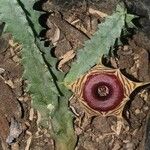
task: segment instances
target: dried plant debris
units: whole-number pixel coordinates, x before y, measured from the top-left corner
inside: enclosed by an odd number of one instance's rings
[[[6,141],[8,144],[12,144],[15,140],[15,139],[19,137],[23,130],[22,129],[21,124],[17,122],[14,118],[11,118],[10,126],[9,133],[8,137],[7,137]]]
[[[67,63],[67,62],[75,57],[75,54],[73,50],[68,51],[65,55],[64,55],[59,58],[60,60],[58,65],[58,69],[61,70],[64,64]]]
[[[61,14],[57,13],[53,15],[50,15],[47,21],[47,25],[50,29],[48,31],[46,37],[47,35],[47,38],[52,40],[53,41],[55,41],[56,37],[56,32],[57,33],[59,32],[56,30],[60,30],[60,34],[58,39],[57,37],[57,44],[55,46],[61,46],[58,48],[56,47],[56,51],[55,49],[56,53],[58,51],[62,52],[65,51],[64,53],[59,55],[60,56],[61,56],[67,52],[68,51],[72,49],[75,49],[81,47],[83,42],[89,38],[66,21],[61,17]],[[69,40],[70,42],[69,44],[68,42],[68,47],[67,47],[64,45],[67,44],[63,41],[65,40]],[[51,36],[52,34],[55,35],[55,37]],[[64,44],[63,45],[60,43],[64,42]],[[58,49],[59,49],[60,47],[61,49],[62,50],[57,50]],[[65,46],[67,48],[65,50]],[[64,47],[63,50],[62,47],[63,47]],[[54,42],[52,43],[55,44]],[[56,55],[57,57],[57,54]]]
[[[0,75],[4,73],[5,71],[5,69],[1,68],[0,69]]]

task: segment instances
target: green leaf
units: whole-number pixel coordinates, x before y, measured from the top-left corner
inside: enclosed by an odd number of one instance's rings
[[[74,132],[73,125],[73,117],[69,109],[68,108],[68,100],[70,97],[71,96],[70,93],[65,87],[59,86],[59,83],[57,83],[60,91],[64,96],[59,97],[55,98],[55,97],[52,99],[55,103],[57,100],[58,104],[57,107],[51,104],[47,105],[47,107],[49,110],[49,112],[53,112],[53,115],[50,115],[53,129],[53,134],[55,141],[56,149],[61,150],[63,150],[65,147],[65,150],[70,150],[74,149],[77,140]],[[57,59],[51,56],[50,51],[52,47],[45,47],[44,45],[44,41],[40,41],[36,36],[36,44],[42,53],[45,61],[48,66],[56,81],[61,82],[62,82],[65,74],[61,72],[59,72],[56,68]],[[38,21],[38,19],[41,13],[39,12],[32,11],[33,2],[32,0],[28,0],[28,2],[26,1],[24,2],[22,1],[24,5],[26,10],[30,16],[26,16],[32,21],[32,25],[37,28],[35,28],[36,33],[38,33],[39,28],[41,32],[42,28],[39,24]],[[36,2],[34,1],[38,2],[36,0],[33,1]],[[44,114],[41,116],[45,116]]]
[[[126,14],[126,19],[125,20],[128,28],[138,28],[133,24],[132,20],[136,18],[138,18],[138,16],[130,14],[128,14],[127,16]]]
[[[84,47],[84,48],[78,51],[77,55],[77,59],[76,61],[72,63],[72,66],[69,72],[65,78],[64,83],[66,85],[68,85],[72,83],[78,78],[85,73],[92,67],[97,64],[101,63],[101,59],[103,55],[108,53],[111,46],[112,47],[115,43],[116,39],[120,37],[122,30],[123,29],[125,24],[126,11],[123,6],[118,5],[116,12],[110,16],[107,17],[105,21],[98,26],[98,30],[90,40],[85,42]]]
[[[45,61],[55,76],[56,77],[56,81],[61,82],[63,81],[65,74],[65,73],[58,71],[57,67],[56,66],[57,62],[58,62],[57,58],[52,57],[51,52],[52,46],[50,47],[46,47],[44,46],[44,42],[39,40],[38,38],[36,41],[36,43],[37,45],[41,51],[45,60]]]
[[[56,148],[59,150],[63,150],[64,146],[66,150],[73,150],[76,142],[76,137],[74,133],[73,127],[73,123],[72,121],[73,117],[68,107],[68,100],[70,96],[70,92],[60,84],[55,81],[55,77],[61,82],[63,78],[63,74],[57,71],[55,67],[56,63],[56,59],[50,56],[50,48],[45,48],[42,42],[37,38],[38,34],[37,34],[41,28],[38,23],[39,13],[31,10],[35,1],[35,0],[20,1],[14,0],[0,0],[0,20],[6,22],[6,27],[5,31],[10,32],[13,34],[16,41],[23,45],[22,54],[22,61],[24,68],[24,76],[27,81],[27,85],[28,85],[27,89],[30,93],[32,97],[32,102],[34,107],[39,111],[42,116],[42,125],[48,126],[51,120],[53,129],[53,134],[56,144]],[[60,96],[60,92],[64,94]]]
[[[17,0],[20,6],[21,6],[24,11],[28,21],[30,25],[30,26],[34,32],[34,33],[36,36],[39,35],[40,31],[41,33],[42,28],[39,24],[38,20],[40,15],[42,14],[42,13],[33,9],[34,5],[40,0]]]
[[[71,112],[68,107],[68,100],[70,97],[72,93],[70,91],[68,94],[68,89],[62,85],[61,89],[65,96],[60,98],[58,102],[59,102],[59,106],[57,110],[56,112],[55,110],[55,114],[52,118],[52,124],[55,140],[56,149],[59,150],[74,150],[77,140],[77,138],[74,132],[72,119],[73,117]]]
[[[29,0],[25,1],[23,0],[19,0],[19,3],[26,13],[26,16],[31,27],[34,32],[36,40],[36,44],[41,51],[47,64],[48,64],[51,69],[53,73],[54,74],[55,74],[57,80],[59,80],[59,81],[63,79],[65,74],[61,72],[56,69],[57,58],[52,57],[51,53],[50,52],[52,48],[52,46],[50,47],[45,47],[44,45],[44,41],[42,41],[37,37],[39,33],[40,33],[43,28],[40,26],[39,22],[38,18],[39,20],[40,15],[44,14],[42,13],[44,12],[35,11],[33,8],[34,5],[40,1],[38,0]]]
[[[7,0],[3,1],[1,0],[0,3],[0,20],[5,21],[7,26],[5,31],[13,33],[15,39],[22,44],[23,44],[22,55],[22,62],[24,66],[24,76],[27,80],[28,84],[28,89],[30,92],[33,98],[33,104],[35,103],[39,103],[39,105],[41,104],[46,107],[49,103],[51,103],[56,106],[57,106],[57,101],[52,101],[53,99],[59,95],[59,93],[56,86],[53,81],[53,78],[49,71],[47,66],[45,64],[40,51],[34,42],[35,42],[34,34],[33,33],[26,19],[26,16],[24,12],[19,5],[16,0]]]

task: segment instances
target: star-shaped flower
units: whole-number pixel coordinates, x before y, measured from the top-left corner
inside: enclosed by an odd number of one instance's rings
[[[138,87],[143,85],[146,83],[140,82],[136,82],[132,81],[123,75],[119,69],[114,69],[106,67],[102,65],[98,65],[94,67],[89,71],[89,72],[81,77],[68,87],[73,91],[73,92],[78,99],[79,101],[85,109],[88,114],[92,116],[102,115],[104,116],[113,115],[122,116],[122,112],[127,101],[129,101],[129,97],[132,92]]]

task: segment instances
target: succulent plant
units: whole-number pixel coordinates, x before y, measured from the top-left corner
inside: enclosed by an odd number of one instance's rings
[[[122,112],[126,103],[129,99],[130,94],[138,87],[146,84],[142,82],[136,82],[132,81],[122,74],[119,68],[117,69],[105,67],[102,63],[103,54],[107,54],[109,52],[110,48],[114,46],[115,42],[121,37],[121,33],[128,27],[135,27],[132,23],[133,15],[128,14],[123,4],[122,3],[118,5],[115,13],[105,19],[105,22],[101,23],[98,27],[97,31],[89,41],[85,42],[83,49],[78,51],[77,56],[77,60],[73,63],[71,68],[64,81],[66,86],[71,90],[88,113],[88,115],[94,116],[99,115],[111,115],[122,116]]]
[[[27,85],[26,92],[30,93],[32,100],[32,106],[38,110],[41,115],[40,125],[41,125],[47,128],[51,125],[51,134],[55,142],[55,149],[60,150],[73,150],[76,144],[77,139],[73,129],[73,116],[71,112],[68,108],[68,100],[70,97],[70,91],[60,84],[58,83],[62,81],[64,74],[60,72],[55,68],[57,60],[50,55],[50,48],[44,47],[44,43],[39,39],[38,35],[42,28],[38,23],[38,19],[41,13],[33,10],[33,5],[39,0],[29,0],[25,1],[21,0],[2,0],[0,3],[0,20],[6,23],[5,32],[11,32],[15,41],[19,42],[22,46],[21,55],[22,53],[22,63],[24,68],[24,72],[23,76],[26,81]]]

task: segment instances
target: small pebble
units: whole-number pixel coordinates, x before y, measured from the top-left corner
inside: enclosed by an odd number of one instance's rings
[[[18,121],[13,118],[11,118],[10,131],[10,132],[6,140],[7,143],[11,145],[14,141],[14,139],[18,138],[22,132],[22,130],[23,132],[22,127],[20,123],[18,123]]]
[[[120,147],[119,143],[116,143],[112,149],[113,150],[119,150],[121,146]]]
[[[134,148],[133,144],[134,143],[127,143],[126,145],[126,149],[129,150],[133,150],[134,149],[133,146]]]
[[[5,69],[1,68],[0,69],[0,75],[4,73],[5,71]]]
[[[135,112],[135,114],[140,114],[141,111],[138,109],[136,109]]]
[[[143,111],[148,111],[149,109],[148,105],[147,107],[146,105],[143,109],[145,110]]]

